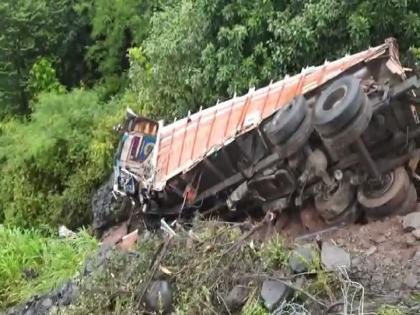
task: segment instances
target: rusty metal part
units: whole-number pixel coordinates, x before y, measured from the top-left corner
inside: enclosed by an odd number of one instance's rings
[[[344,180],[344,181],[339,182],[337,187],[334,191],[325,193],[321,193],[315,196],[315,206],[323,218],[328,220],[336,217],[342,213],[354,202],[355,198],[355,188],[348,181]]]
[[[392,152],[393,150],[397,149],[408,142],[415,139],[420,137],[420,126],[418,126],[411,129],[412,130],[407,130],[406,134],[399,131],[395,132],[392,138],[388,141],[387,145],[381,145],[374,147],[370,150],[372,157],[380,157],[384,155],[388,152]],[[339,161],[332,169],[345,169],[350,167],[360,162],[360,154],[356,153],[353,153]],[[382,172],[390,171],[392,169],[400,165],[395,165],[390,169],[389,167],[380,168]]]
[[[309,147],[304,151],[307,156],[306,162],[305,169],[301,176],[299,178],[299,182],[303,184],[317,177],[322,179],[325,184],[330,186],[334,184],[332,180],[327,172],[328,165],[328,161],[326,156],[322,150],[318,149],[312,151]]]
[[[373,183],[367,182],[359,188],[357,196],[359,202],[363,207],[367,216],[370,217],[380,217],[388,215],[395,211],[396,208],[406,199],[410,185],[410,180],[406,171],[403,167],[399,167],[392,172],[386,175],[385,180],[381,185],[377,185],[377,183]]]

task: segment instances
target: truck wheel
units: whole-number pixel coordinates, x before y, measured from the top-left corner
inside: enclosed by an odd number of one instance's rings
[[[316,130],[323,136],[330,136],[339,132],[354,118],[359,111],[366,98],[360,86],[360,80],[352,76],[345,76],[335,81],[325,90],[321,94],[315,105],[315,114],[314,112],[315,126]]]
[[[287,158],[294,154],[304,147],[312,133],[314,129],[313,124],[312,112],[310,110],[306,115],[303,121],[296,131],[283,143],[278,145],[277,150],[282,158]]]
[[[367,217],[383,217],[391,214],[397,211],[401,206],[408,195],[411,184],[406,170],[402,167],[398,167],[393,171],[385,175],[386,182],[381,185],[376,187],[366,184],[359,187],[358,195],[357,195],[359,203],[363,206]]]
[[[403,202],[396,210],[393,214],[401,215],[405,215],[411,212],[416,211],[417,197],[417,192],[413,184],[411,184],[406,198]]]
[[[366,129],[369,125],[370,121],[372,117],[372,109],[371,105],[364,101],[359,112],[353,120],[341,131],[334,135],[330,137],[321,137],[323,141],[327,148],[336,152],[341,150],[349,145],[355,141]]]
[[[273,144],[280,144],[285,142],[298,128],[300,126],[306,115],[307,108],[307,104],[305,99],[302,95],[295,98],[288,104],[277,112],[269,123],[264,126],[264,131],[267,135],[267,136]]]

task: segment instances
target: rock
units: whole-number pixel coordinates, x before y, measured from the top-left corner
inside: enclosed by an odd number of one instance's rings
[[[292,289],[288,286],[281,282],[273,280],[264,280],[261,291],[261,296],[264,302],[265,307],[270,311],[273,311],[276,307],[278,305],[284,300],[288,298],[292,294]]]
[[[125,221],[124,219],[128,218],[128,212],[130,205],[127,198],[120,198],[116,199],[112,192],[114,180],[112,175],[107,182],[104,183],[94,194],[91,202],[93,217],[92,228],[100,234],[105,230],[119,222]]]
[[[371,246],[366,252],[366,256],[369,256],[373,254],[377,251],[377,247],[375,246]]]
[[[412,260],[416,262],[419,261],[420,263],[420,251],[418,251],[413,255]]]
[[[383,235],[379,237],[374,241],[379,244],[381,243],[384,243],[385,242],[387,238]]]
[[[417,230],[414,230],[411,232],[416,239],[416,240],[420,240],[420,229],[415,229]]]
[[[308,271],[308,267],[312,264],[314,256],[318,254],[312,245],[306,244],[307,245],[300,246],[293,250],[291,254],[290,255],[289,260],[288,262],[291,269],[296,273],[300,273]]]
[[[103,265],[112,253],[112,248],[108,246],[102,245],[96,255],[96,257],[86,259],[83,274],[85,276],[90,274],[96,269]]]
[[[79,293],[79,289],[77,285],[74,281],[70,281],[65,284],[54,294],[56,298],[57,302],[58,305],[62,306],[66,306],[71,304],[77,297]]]
[[[41,303],[42,307],[47,308],[45,309],[50,309],[48,308],[52,307],[53,303],[53,300],[50,298],[45,298]]]
[[[66,227],[67,226],[61,225],[58,232],[60,238],[74,238],[78,235],[77,234]]]
[[[146,306],[151,312],[169,314],[172,308],[173,291],[171,286],[169,282],[164,280],[156,280],[151,283],[147,291],[145,299]]]
[[[249,290],[246,286],[236,285],[230,292],[227,297],[226,296],[225,302],[228,308],[231,312],[239,311],[245,303],[247,299],[249,294]]]
[[[411,289],[415,289],[417,285],[418,281],[416,278],[416,276],[412,274],[408,274],[404,280],[404,285],[409,288]]]
[[[324,265],[326,269],[330,271],[338,269],[339,267],[343,267],[349,269],[351,265],[351,259],[350,254],[345,251],[345,250],[330,243],[327,242],[323,244],[321,252],[321,261]]]
[[[413,230],[420,229],[420,212],[412,212],[404,217],[403,222],[403,227],[404,231],[409,232]]]

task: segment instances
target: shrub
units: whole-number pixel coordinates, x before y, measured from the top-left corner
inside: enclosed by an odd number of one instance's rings
[[[52,93],[40,94],[31,117],[23,122],[15,120],[0,125],[1,132],[0,137],[0,167],[3,175],[0,181],[0,203],[3,208],[5,223],[24,227],[63,224],[73,228],[88,222],[90,217],[90,196],[94,188],[99,185],[112,166],[111,157],[114,149],[115,137],[112,133],[112,125],[121,118],[118,114],[121,106],[117,100],[102,104],[94,91],[75,90],[71,92],[59,95]]]

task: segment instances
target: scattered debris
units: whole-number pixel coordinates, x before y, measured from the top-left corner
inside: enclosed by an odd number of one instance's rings
[[[72,238],[76,237],[77,234],[69,229],[63,225],[60,225],[58,233],[60,238]]]
[[[376,246],[372,246],[366,251],[365,255],[368,256],[372,255],[373,254],[377,251],[377,247]]]
[[[128,226],[127,222],[124,222],[119,225],[112,227],[104,233],[104,234],[102,238],[102,244],[105,246],[112,246],[121,241],[122,238],[126,235],[128,230]]]
[[[350,254],[343,249],[332,244],[328,242],[324,242],[322,245],[321,256],[321,261],[327,270],[332,271],[341,268],[349,269],[351,265],[351,259]]]
[[[420,229],[420,212],[414,212],[405,216],[403,220],[403,227],[406,232],[409,232],[413,230]]]
[[[127,251],[131,250],[135,247],[136,241],[137,243],[139,236],[138,231],[137,229],[122,237],[121,241],[118,245],[118,247],[122,249]]]
[[[291,288],[282,282],[277,281],[273,280],[264,280],[261,291],[261,296],[264,302],[264,304],[269,311],[273,311],[276,307],[290,296],[294,292]]]

